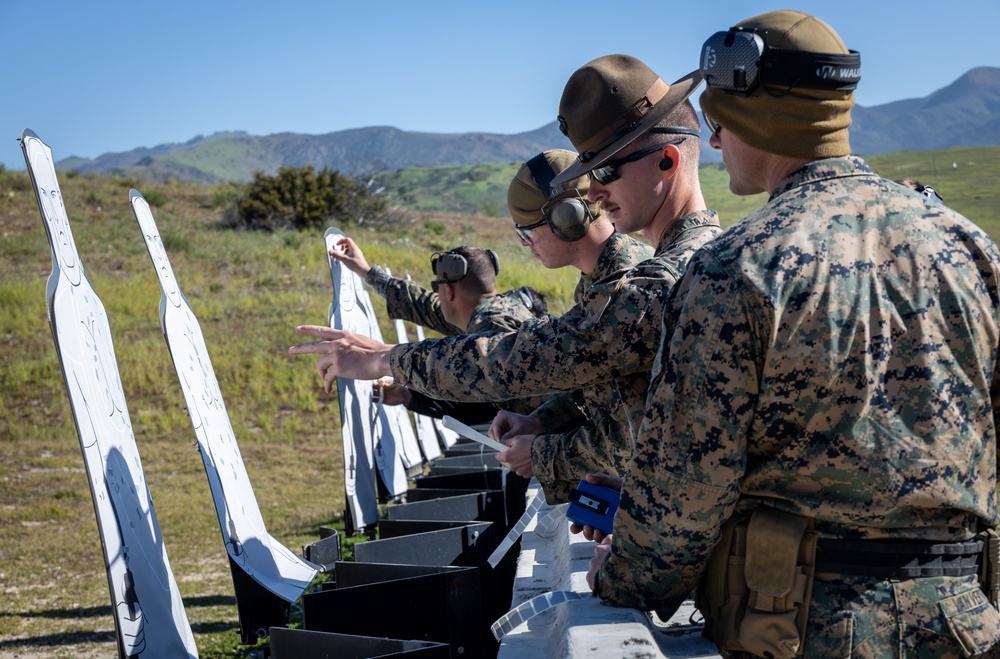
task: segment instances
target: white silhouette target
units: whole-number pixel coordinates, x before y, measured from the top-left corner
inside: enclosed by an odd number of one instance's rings
[[[225,547],[231,559],[259,584],[288,602],[296,601],[315,577],[318,567],[296,556],[268,533],[250,482],[199,324],[177,283],[148,204],[138,191],[130,190],[130,202],[156,272],[161,288],[160,313],[161,327],[178,375],[212,493]]]
[[[341,415],[348,511],[355,529],[362,529],[374,525],[378,520],[378,487],[375,476],[375,469],[381,475],[382,483],[391,497],[401,497],[407,490],[406,474],[396,440],[384,408],[375,405],[372,400],[372,385],[371,381],[337,378],[338,393]],[[333,289],[333,298],[329,311],[329,326],[350,331],[382,341],[382,336],[364,282],[332,257],[328,257]],[[336,248],[336,243],[345,236],[338,228],[329,227],[324,234],[326,251]]]
[[[56,176],[50,148],[31,130],[22,132],[21,145],[32,180],[52,254],[53,268],[47,284],[47,305],[49,321],[67,389],[93,497],[109,582],[120,656],[126,657],[198,657],[193,636],[170,565],[142,468],[124,396],[105,309],[86,276],[75,245]]]

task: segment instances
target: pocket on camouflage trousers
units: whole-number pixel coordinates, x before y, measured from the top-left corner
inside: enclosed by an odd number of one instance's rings
[[[942,600],[938,604],[940,610],[954,639],[960,644],[967,657],[984,653],[1000,643],[1000,614],[989,602],[980,588],[976,587]]]

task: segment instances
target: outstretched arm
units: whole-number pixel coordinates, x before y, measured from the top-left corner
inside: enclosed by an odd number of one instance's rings
[[[389,354],[394,344],[385,344],[360,334],[328,327],[306,325],[295,327],[296,334],[317,338],[317,341],[291,346],[288,351],[290,355],[309,354],[320,355],[316,362],[317,369],[324,382],[324,389],[327,393],[331,392],[336,378],[341,377],[352,379],[374,380],[391,374],[389,366]]]

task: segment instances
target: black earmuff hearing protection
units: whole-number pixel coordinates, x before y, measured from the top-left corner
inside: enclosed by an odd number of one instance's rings
[[[441,253],[434,253],[431,258],[431,265],[433,274],[440,282],[447,283],[456,282],[466,277],[468,273],[468,261],[464,256],[453,251]],[[491,249],[483,250],[489,259],[496,275],[499,275],[499,261],[497,253]]]
[[[662,171],[666,171],[670,170],[673,166],[673,161],[670,157],[666,156],[659,162],[659,169]]]
[[[860,54],[854,50],[846,54],[821,53],[773,48],[767,44],[767,30],[745,27],[733,27],[726,31],[717,32],[703,43],[700,70],[707,85],[725,93],[747,96],[760,84],[789,89],[796,88],[850,91],[855,89],[860,80]]]
[[[565,242],[573,242],[585,236],[593,219],[589,208],[579,191],[575,190],[576,196],[553,200],[565,191],[560,187],[552,188],[551,183],[557,174],[552,168],[543,154],[539,154],[526,163],[533,178],[548,201],[541,211],[554,235]]]
[[[459,281],[467,275],[468,271],[468,263],[463,255],[452,252],[446,252],[442,253],[434,253],[431,258],[432,273],[442,282],[447,283]]]

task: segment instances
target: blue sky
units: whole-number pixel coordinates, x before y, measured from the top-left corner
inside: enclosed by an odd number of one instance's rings
[[[856,98],[866,107],[929,94],[977,66],[1000,66],[1000,1],[953,2],[860,0],[780,2],[721,0],[682,3],[665,0],[547,2],[512,0],[488,3],[469,0],[443,2],[187,0],[125,2],[120,0],[0,0],[0,50],[7,74],[0,109],[1,165],[25,168],[16,139],[28,127],[50,145],[57,160],[73,155],[86,157],[173,142],[231,129],[258,135],[286,132],[313,134],[384,124],[406,130],[448,133],[478,131],[506,134],[536,129],[555,119],[563,84],[576,68],[596,57],[618,51],[639,57],[670,83],[696,67],[700,45],[712,33],[757,13],[787,7],[813,13],[831,24],[862,57],[862,80]]]

